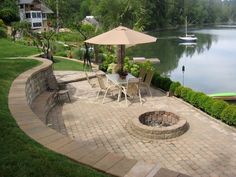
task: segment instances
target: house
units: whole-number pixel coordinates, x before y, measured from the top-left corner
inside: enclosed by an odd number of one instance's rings
[[[99,23],[95,18],[94,16],[86,16],[82,21],[83,24],[89,24],[95,26],[96,28],[99,27]]]
[[[20,20],[29,22],[31,25],[31,29],[36,30],[47,30],[48,26],[47,15],[53,13],[53,11],[46,6],[41,0],[18,0],[17,2],[19,9]]]

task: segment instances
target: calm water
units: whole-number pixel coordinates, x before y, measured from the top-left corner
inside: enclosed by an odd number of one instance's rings
[[[236,28],[233,27],[229,28],[214,28],[194,30],[190,32],[195,33],[198,38],[197,44],[188,46],[180,43],[176,36],[182,35],[184,31],[167,31],[155,33],[153,35],[158,37],[157,43],[140,45],[127,49],[127,55],[132,56],[141,56],[155,58],[160,58],[161,63],[156,66],[156,68],[161,74],[169,76],[173,80],[178,81],[187,86],[196,90],[207,93],[230,92],[236,92]],[[185,73],[182,72],[182,66],[185,65]]]

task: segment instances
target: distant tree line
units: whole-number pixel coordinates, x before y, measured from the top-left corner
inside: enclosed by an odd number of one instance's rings
[[[185,17],[188,16],[188,23],[195,24],[227,23],[232,23],[236,21],[236,0],[58,0],[59,4],[60,22],[61,26],[68,27],[75,23],[79,23],[86,15],[94,15],[105,30],[121,24],[133,28],[144,30],[154,30],[159,28],[174,27],[184,24]],[[19,20],[17,11],[16,0],[0,0],[0,17],[6,24],[10,24],[13,21]],[[55,22],[56,16],[56,0],[43,0],[55,13],[51,17],[52,22]]]
[[[158,28],[171,27],[175,27],[179,25],[184,25],[185,17],[188,16],[188,23],[195,24],[227,23],[232,23],[236,21],[236,0],[166,0],[59,0],[61,22],[63,26],[69,26],[73,22],[79,22],[87,15],[94,15],[105,30],[121,24],[133,28],[144,30],[153,30]],[[48,5],[55,11],[56,1],[54,0],[45,0]]]

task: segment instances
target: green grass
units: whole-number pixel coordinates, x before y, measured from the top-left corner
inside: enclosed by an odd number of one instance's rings
[[[55,61],[54,65],[53,63],[54,70],[66,70],[79,71],[83,71],[83,63],[76,62],[68,59],[56,58],[54,59]]]
[[[81,165],[72,161],[61,155],[55,153],[45,148],[27,136],[23,131],[19,129],[14,119],[11,115],[8,106],[8,95],[11,84],[14,79],[21,73],[30,68],[39,64],[39,62],[34,60],[25,60],[21,59],[17,60],[2,59],[0,62],[0,110],[0,163],[0,176],[3,177],[81,177],[88,177],[92,176],[101,177],[105,175],[87,167]]]
[[[1,58],[16,57],[23,57],[39,53],[38,49],[35,47],[27,46],[22,44],[16,43],[18,42],[13,42],[8,39],[0,39],[0,60]]]

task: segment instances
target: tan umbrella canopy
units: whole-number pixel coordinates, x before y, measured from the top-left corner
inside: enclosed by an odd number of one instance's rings
[[[85,41],[86,43],[104,45],[117,45],[119,46],[118,59],[118,63],[122,68],[123,66],[123,65],[125,54],[125,45],[134,45],[139,44],[156,42],[157,38],[151,36],[140,32],[135,31],[123,26],[119,26],[119,27],[113,29],[109,31],[89,39]]]

